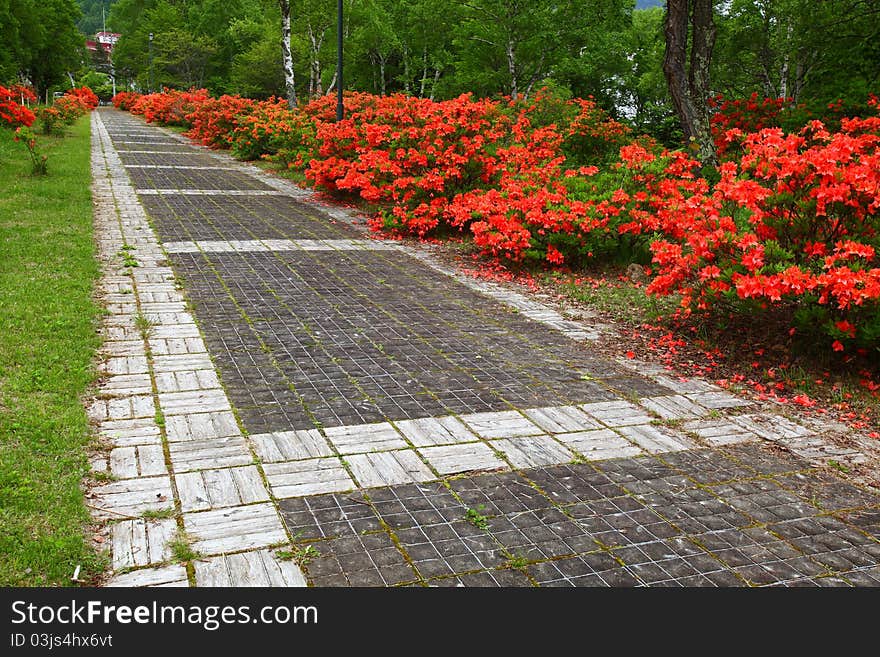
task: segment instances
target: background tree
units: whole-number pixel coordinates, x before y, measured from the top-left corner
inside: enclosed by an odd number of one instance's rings
[[[712,0],[668,0],[664,28],[666,46],[663,67],[673,105],[676,110],[685,138],[694,143],[701,162],[707,166],[714,166],[716,162],[715,148],[709,121],[710,117],[709,98],[711,93],[710,78],[712,55],[717,32],[714,21],[714,10]]]

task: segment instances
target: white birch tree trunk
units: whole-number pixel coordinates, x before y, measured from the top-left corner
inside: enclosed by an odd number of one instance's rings
[[[290,6],[289,0],[279,0],[281,15],[282,26],[281,35],[282,61],[288,105],[291,109],[295,108],[297,103],[295,85],[295,78],[291,48],[291,29]]]

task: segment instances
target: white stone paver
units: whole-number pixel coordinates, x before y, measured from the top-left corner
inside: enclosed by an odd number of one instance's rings
[[[529,409],[524,411],[531,421],[549,433],[557,433],[581,431],[600,428],[599,424],[580,409],[575,406],[541,408]]]
[[[240,436],[242,435],[232,412],[225,411],[223,412],[212,412],[183,415],[172,415],[166,419],[166,433],[169,442],[173,442],[197,440],[209,440],[215,438],[220,438]]]
[[[168,509],[174,504],[170,480],[167,476],[128,479],[114,482],[94,488],[92,492],[94,499],[93,509],[103,518],[118,519],[122,517],[138,517],[146,510],[159,511]]]
[[[277,510],[272,503],[258,504],[225,508],[194,513],[184,513],[183,518],[185,534],[192,540],[193,549],[206,556],[257,548],[285,543],[288,539]]]
[[[98,435],[109,441],[115,446],[122,447],[136,445],[161,444],[161,433],[159,428],[155,423],[155,418],[141,418],[129,420],[117,420],[101,422],[98,428]]]
[[[647,424],[645,425],[634,425],[621,427],[617,430],[624,436],[648,452],[654,454],[691,449],[697,446],[685,436],[674,433],[663,427]]]
[[[196,390],[180,392],[159,393],[158,397],[161,409],[166,416],[179,415],[187,415],[216,412],[231,411],[231,405],[224,391],[220,388],[209,390]]]
[[[161,394],[165,393],[212,389],[220,388],[220,382],[215,370],[207,370],[179,371],[158,373],[155,378],[157,391]]]
[[[169,443],[170,458],[173,470],[177,473],[205,469],[237,466],[249,464],[254,460],[243,437],[239,436],[230,437],[216,437],[205,439],[174,442]]]
[[[522,436],[540,435],[544,432],[538,426],[516,411],[502,411],[498,412],[484,412],[465,415],[461,416],[461,420],[466,424],[479,436],[486,439],[508,438]]]
[[[420,452],[440,474],[447,475],[478,470],[492,470],[507,467],[506,463],[497,456],[490,447],[482,442],[419,448]]]
[[[306,430],[275,432],[252,435],[250,439],[260,460],[265,463],[278,462],[314,458],[325,456],[331,456],[333,452],[326,440],[317,429]]]
[[[811,435],[810,430],[781,416],[765,413],[761,414],[746,414],[733,417],[732,421],[741,427],[767,440],[775,441]]]
[[[682,395],[669,395],[644,398],[640,400],[640,404],[644,407],[655,413],[664,419],[669,420],[687,419],[700,417],[708,414],[710,410],[705,407],[699,405]]]
[[[722,391],[706,391],[708,392],[687,393],[686,396],[692,401],[709,409],[722,409],[743,407],[752,405],[752,402],[735,396],[729,393]]]
[[[224,555],[207,559],[199,559],[194,562],[196,585],[202,587],[305,587],[307,582],[300,568],[290,559],[285,560],[279,559],[272,550],[258,550],[243,553]]]
[[[548,436],[524,436],[507,439],[503,439],[493,442],[493,447],[502,452],[514,467],[521,468],[537,467],[568,462],[575,456],[572,452],[556,442]]]
[[[711,446],[721,446],[753,441],[759,438],[756,434],[737,423],[725,418],[719,419],[704,419],[685,422],[682,426],[683,430],[695,434]]]
[[[391,424],[384,422],[372,424],[351,426],[331,427],[324,430],[326,436],[336,448],[340,454],[352,454],[408,447],[403,437],[394,428]]]
[[[164,247],[168,253],[235,253],[285,251],[339,251],[362,250],[393,250],[399,248],[392,243],[369,239],[298,240],[280,239],[264,240],[239,240],[193,241],[165,242]]]
[[[635,405],[625,401],[607,401],[578,405],[586,413],[608,427],[619,427],[650,423],[654,418]]]
[[[105,586],[109,587],[189,587],[186,570],[182,565],[170,565],[165,567],[141,569],[113,577]]]
[[[113,475],[120,479],[151,476],[167,474],[164,451],[161,445],[157,444],[121,447],[111,450],[109,458],[110,470]]]
[[[185,512],[206,510],[269,501],[269,494],[255,465],[231,468],[199,471],[182,473],[175,478],[182,510]]]
[[[263,466],[273,495],[278,498],[284,498],[351,490],[357,488],[339,458],[334,457],[277,463],[268,463]]]
[[[400,450],[352,455],[346,458],[353,474],[362,487],[371,487],[428,481],[437,478],[413,450]]]
[[[555,437],[571,449],[590,460],[603,460],[613,458],[631,457],[640,455],[644,452],[639,448],[613,431],[608,429],[560,434]]]
[[[169,560],[171,553],[168,545],[177,532],[176,522],[173,518],[141,519],[120,521],[112,526],[112,564],[114,569],[119,570],[127,568],[149,566]]]
[[[460,443],[473,442],[479,438],[472,432],[459,420],[453,416],[443,417],[396,421],[395,423],[399,431],[415,446],[422,447]]]

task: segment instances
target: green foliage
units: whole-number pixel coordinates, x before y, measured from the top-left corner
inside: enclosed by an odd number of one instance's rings
[[[0,0],[0,83],[22,77],[31,80],[40,96],[49,88],[66,80],[67,71],[77,71],[84,56],[84,39],[75,26],[81,14],[75,0]]]

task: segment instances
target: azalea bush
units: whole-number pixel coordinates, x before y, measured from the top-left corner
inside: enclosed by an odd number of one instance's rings
[[[840,132],[829,132],[821,122],[814,121],[797,134],[787,134],[777,127],[746,134],[735,131],[727,136],[741,146],[742,160],[721,164],[721,179],[711,195],[693,196],[688,205],[700,206],[703,219],[679,238],[667,233],[651,245],[658,271],[648,290],[658,294],[680,292],[689,308],[705,309],[724,299],[756,300],[760,306],[793,304],[802,325],[822,328],[833,340],[829,344],[840,352],[850,343],[859,346],[880,344],[880,231],[880,116],[843,120]]]
[[[117,108],[126,111],[130,111],[141,96],[142,94],[135,92],[119,92],[111,98],[111,103]]]
[[[15,128],[22,126],[30,127],[36,119],[34,112],[24,105],[24,102],[36,100],[36,97],[28,90],[29,95],[25,96],[23,92],[26,88],[13,86],[14,87],[5,87],[0,84],[0,126]]]

